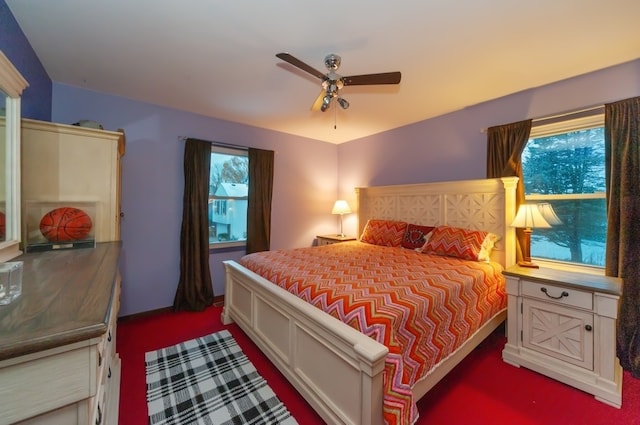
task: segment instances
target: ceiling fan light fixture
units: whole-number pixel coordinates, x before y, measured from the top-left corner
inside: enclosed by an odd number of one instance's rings
[[[337,100],[339,104],[342,108],[343,109],[348,109],[350,105],[348,101],[346,99],[339,97],[338,96]]]
[[[326,94],[323,99],[322,104],[319,109],[323,112],[329,107],[332,97],[331,95],[327,94]]]

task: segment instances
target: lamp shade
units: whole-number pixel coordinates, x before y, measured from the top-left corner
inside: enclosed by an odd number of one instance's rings
[[[332,210],[332,214],[347,214],[351,213],[351,210],[346,200],[337,200],[334,205]]]
[[[553,209],[552,205],[549,203],[538,203],[538,208],[544,218],[549,224],[553,226],[562,224],[562,222],[556,214]]]
[[[510,227],[525,228],[549,228],[552,226],[545,219],[537,205],[538,204],[521,204],[515,218]]]

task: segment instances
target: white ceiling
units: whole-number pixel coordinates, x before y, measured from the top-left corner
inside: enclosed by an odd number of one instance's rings
[[[427,119],[512,93],[640,58],[640,1],[636,0],[349,0],[312,2],[296,0],[91,0],[5,0],[53,81],[241,123],[334,143],[340,143]],[[287,52],[324,73],[324,56],[332,52],[342,56],[341,76],[396,71],[402,72],[402,82],[396,86],[346,86],[340,94],[352,104],[346,112],[333,105],[324,113],[309,110],[320,90],[320,80],[293,67],[275,57],[278,52]]]

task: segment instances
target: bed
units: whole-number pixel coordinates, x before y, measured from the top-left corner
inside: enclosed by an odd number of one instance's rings
[[[378,424],[395,421],[409,423],[416,419],[415,413],[392,420],[390,414],[390,364],[397,363],[398,348],[391,344],[386,345],[358,330],[354,324],[339,320],[340,314],[328,313],[272,282],[258,273],[277,281],[283,270],[277,270],[270,275],[262,269],[269,263],[275,264],[283,253],[272,251],[263,263],[251,256],[244,263],[226,260],[225,305],[222,319],[224,323],[236,322],[252,339],[327,423]],[[369,221],[402,222],[417,225],[481,230],[498,236],[498,241],[491,253],[491,269],[508,267],[515,262],[515,230],[509,226],[515,214],[515,192],[516,178],[502,178],[360,188],[356,189],[358,204],[358,234],[362,236]],[[506,316],[506,303],[501,308],[488,313],[451,352],[443,351],[440,358],[408,382],[412,406],[496,328],[503,322]],[[358,250],[357,245],[365,245],[362,240],[326,247],[306,248],[286,251],[316,250],[317,256],[332,255],[329,250],[345,251],[335,258],[351,255],[346,251]],[[400,257],[413,261],[411,257],[422,254],[403,248],[375,247],[379,251],[386,249],[404,250]],[[385,252],[376,255],[391,257]]]

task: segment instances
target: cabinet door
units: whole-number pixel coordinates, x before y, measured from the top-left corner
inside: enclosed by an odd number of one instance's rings
[[[546,354],[558,359],[593,371],[593,313],[569,308],[551,303],[523,298],[523,329],[522,340],[523,346],[529,349]]]

